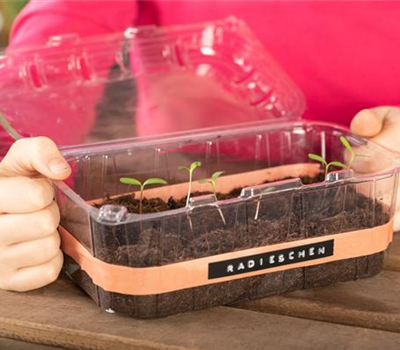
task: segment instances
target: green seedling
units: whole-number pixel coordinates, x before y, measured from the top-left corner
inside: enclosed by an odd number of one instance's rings
[[[219,177],[224,173],[226,173],[223,171],[218,171],[213,174],[210,179],[202,179],[198,181],[201,184],[207,184],[207,183],[211,185],[212,191],[216,200],[219,200],[217,199],[216,190],[216,182]],[[223,214],[220,208],[218,206],[218,210],[222,219],[222,220],[225,226],[226,224],[226,222]]]
[[[127,177],[123,177],[119,179],[121,183],[126,184],[132,186],[138,186],[140,189],[139,211],[139,214],[142,214],[142,210],[143,194],[145,187],[149,185],[162,184],[164,185],[169,184],[165,180],[158,178],[152,178],[148,179],[142,183],[138,180],[134,178]]]
[[[322,156],[314,154],[308,154],[308,157],[313,160],[317,161],[321,163],[325,166],[325,177],[327,176],[329,169],[330,166],[335,166],[343,168],[348,168],[348,166],[338,161],[333,161],[329,163],[325,160]]]
[[[208,183],[211,185],[212,191],[216,199],[217,199],[216,192],[216,182],[221,175],[225,173],[225,171],[218,171],[220,172],[215,172],[211,177],[210,179],[202,179],[198,181],[199,183],[204,184]]]
[[[363,157],[370,158],[370,156],[366,155],[360,155],[355,153],[352,147],[348,141],[344,136],[341,136],[340,139],[341,142],[345,148],[349,151],[350,155],[350,158],[347,167],[350,169],[355,158],[359,157]]]
[[[178,169],[187,171],[189,174],[189,181],[188,192],[187,196],[186,207],[190,206],[189,205],[191,191],[193,175],[194,171],[197,167],[201,167],[201,163],[202,162],[196,161],[192,163],[189,168],[185,166],[179,166]]]
[[[254,220],[256,220],[258,219],[260,206],[261,200],[263,195],[270,192],[274,190],[274,187],[269,187],[265,189],[261,192],[261,193],[260,197],[258,201],[255,215]]]
[[[329,169],[330,166],[336,166],[338,167],[350,169],[355,158],[360,157],[365,157],[369,158],[369,156],[367,155],[360,155],[355,153],[352,147],[347,139],[343,136],[342,137],[341,135],[340,140],[343,146],[348,150],[350,154],[350,158],[348,164],[346,165],[338,161],[333,161],[329,163],[325,160],[322,156],[314,154],[308,154],[308,157],[313,160],[317,161],[325,165],[325,177],[327,176]]]

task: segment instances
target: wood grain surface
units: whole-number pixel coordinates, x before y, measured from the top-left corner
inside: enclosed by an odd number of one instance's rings
[[[293,292],[285,295],[224,307],[178,315],[156,320],[138,320],[108,313],[100,309],[72,282],[63,276],[50,286],[28,293],[17,293],[0,291],[0,337],[47,345],[73,349],[222,349],[236,350],[243,349],[284,349],[340,349],[347,350],[364,349],[400,349],[400,276],[397,253],[400,249],[400,235],[396,237],[387,261],[389,268],[375,277],[359,281],[340,283],[323,288]],[[35,345],[1,339],[0,349],[31,349],[23,346],[32,346],[32,350],[43,350]]]

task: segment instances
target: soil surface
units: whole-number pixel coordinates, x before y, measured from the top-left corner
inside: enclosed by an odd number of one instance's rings
[[[159,198],[150,199],[144,198],[142,201],[142,214],[161,212],[171,210],[182,208],[186,206],[187,197],[185,196],[184,198],[176,199],[171,196],[167,202]],[[122,196],[111,199],[106,197],[104,204],[113,204],[125,206],[129,213],[140,213],[139,208],[140,206],[139,193],[136,192],[131,195]],[[226,194],[216,193],[217,200],[225,200],[239,197],[241,192],[242,188],[236,188]],[[301,178],[304,185],[322,182],[324,179],[324,175],[320,174],[319,176],[314,178],[306,177]],[[194,192],[191,194],[191,198],[203,195],[212,194],[212,192]],[[293,179],[294,178],[288,177],[281,180]],[[103,204],[95,206],[99,209]],[[263,183],[271,183],[269,180]]]

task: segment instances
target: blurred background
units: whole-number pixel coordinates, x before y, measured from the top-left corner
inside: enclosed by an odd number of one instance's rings
[[[11,25],[15,17],[25,5],[29,0],[0,0],[0,46],[2,47],[6,46],[8,41]]]

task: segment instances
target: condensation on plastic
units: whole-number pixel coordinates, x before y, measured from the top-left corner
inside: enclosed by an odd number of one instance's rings
[[[4,51],[0,55],[0,108],[14,128],[24,136],[48,136],[54,139],[60,147],[140,136],[158,135],[186,130],[253,121],[280,118],[299,118],[303,112],[305,103],[301,93],[265,51],[245,25],[234,17],[226,20],[191,26],[155,27],[130,28],[124,33],[99,37],[83,38],[73,34],[51,37],[46,46]]]

